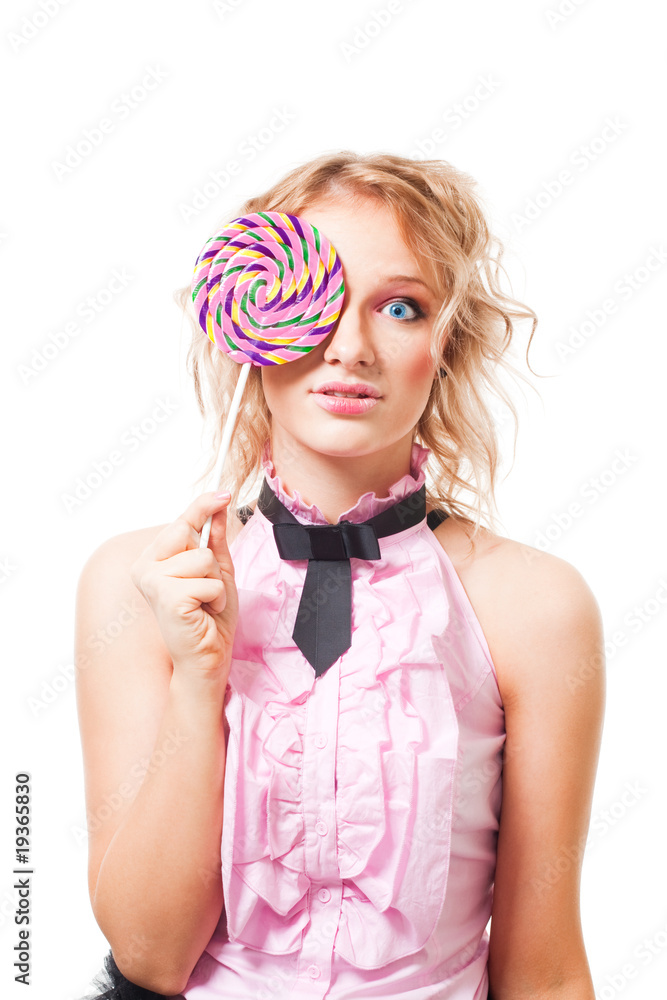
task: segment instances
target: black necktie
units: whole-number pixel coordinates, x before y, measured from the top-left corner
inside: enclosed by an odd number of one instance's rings
[[[293,634],[294,641],[314,668],[318,678],[351,646],[351,557],[369,560],[382,558],[377,538],[398,533],[421,522],[425,516],[425,486],[377,515],[362,523],[344,521],[330,525],[303,525],[282,503],[264,479],[256,506],[271,523],[279,554],[285,560],[308,560],[308,567]]]

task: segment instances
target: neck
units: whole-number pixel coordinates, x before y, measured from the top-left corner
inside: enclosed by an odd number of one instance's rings
[[[392,485],[402,477],[411,473],[412,434],[380,451],[356,456],[326,454],[312,449],[293,439],[287,439],[274,428],[270,449],[275,475],[280,478],[283,489],[292,497],[297,491],[305,504],[317,506],[329,523],[337,523],[341,515],[355,505],[363,494],[373,491],[378,498],[387,496]]]

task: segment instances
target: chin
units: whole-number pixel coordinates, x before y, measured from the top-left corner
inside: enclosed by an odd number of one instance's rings
[[[303,442],[303,446],[319,454],[327,457],[351,460],[370,456],[382,451],[392,444],[382,441],[378,441],[376,437],[347,434],[337,430],[335,435],[324,435],[311,442]]]

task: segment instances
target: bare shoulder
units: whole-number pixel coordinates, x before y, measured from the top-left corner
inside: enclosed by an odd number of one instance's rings
[[[123,532],[111,537],[99,545],[89,558],[86,565],[92,562],[113,566],[128,568],[153,541],[157,536],[169,524],[161,524]],[[229,546],[242,529],[244,525],[240,518],[236,516],[228,518],[227,526],[227,541]],[[254,508],[256,501],[250,505]]]
[[[138,640],[141,632],[144,651],[148,643],[161,660],[165,660],[166,652],[151,608],[131,579],[132,565],[168,524],[160,524],[120,533],[104,541],[90,554],[81,571],[78,590],[78,619],[88,618],[88,612],[104,608],[104,614],[112,614],[114,608],[118,607],[124,618],[131,617],[133,622],[140,622],[139,627],[132,630],[134,640]],[[227,519],[227,540],[229,545],[243,525],[237,516]]]
[[[89,556],[81,570],[78,589],[78,605],[79,619],[88,618],[88,611],[94,612],[104,608],[102,614],[113,615],[113,609],[117,608],[124,619],[131,616],[133,622],[141,622],[140,627],[132,630],[135,640],[142,631],[144,643],[151,643],[153,648],[164,661],[166,655],[152,610],[131,579],[132,565],[168,524],[160,524],[120,533],[101,543]],[[227,524],[227,541],[229,546],[244,525],[238,516],[229,517]]]
[[[435,536],[447,554],[465,590],[485,635],[496,670],[503,700],[510,698],[532,679],[532,673],[544,659],[538,652],[552,653],[550,669],[558,669],[557,651],[564,648],[565,639],[583,649],[600,643],[602,634],[600,609],[588,584],[576,567],[559,557],[482,528],[473,539],[471,523],[449,517],[435,529]]]
[[[117,560],[124,561],[130,559],[134,560],[155,538],[167,524],[146,527],[117,534],[102,542],[89,558],[88,562],[92,560],[113,562]]]
[[[131,566],[162,530],[166,525],[156,525],[126,532],[115,535],[103,542],[91,553],[82,569],[79,582],[79,590],[89,587],[109,595],[113,592],[119,597],[144,599],[131,580],[130,573]]]
[[[79,575],[76,605],[76,624],[77,658],[83,668],[103,656],[108,658],[122,650],[126,656],[132,655],[136,663],[159,665],[160,672],[171,671],[171,660],[164,645],[152,609],[131,578],[131,566],[165,526],[157,525],[118,534],[101,543],[88,557]],[[84,671],[79,677],[79,688],[83,693],[100,675],[100,671]]]

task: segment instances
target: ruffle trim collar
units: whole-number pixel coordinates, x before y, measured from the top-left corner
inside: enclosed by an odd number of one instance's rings
[[[345,520],[360,523],[373,517],[417,491],[425,483],[427,463],[431,450],[414,441],[411,454],[411,473],[405,475],[390,487],[388,496],[379,498],[373,490],[362,495],[354,506],[340,515],[339,522]],[[269,486],[286,508],[303,523],[309,523],[326,525],[328,522],[317,505],[307,505],[295,489],[293,498],[286,492],[280,478],[276,473],[270,453],[270,443],[267,439],[264,448],[262,463],[265,477]]]

